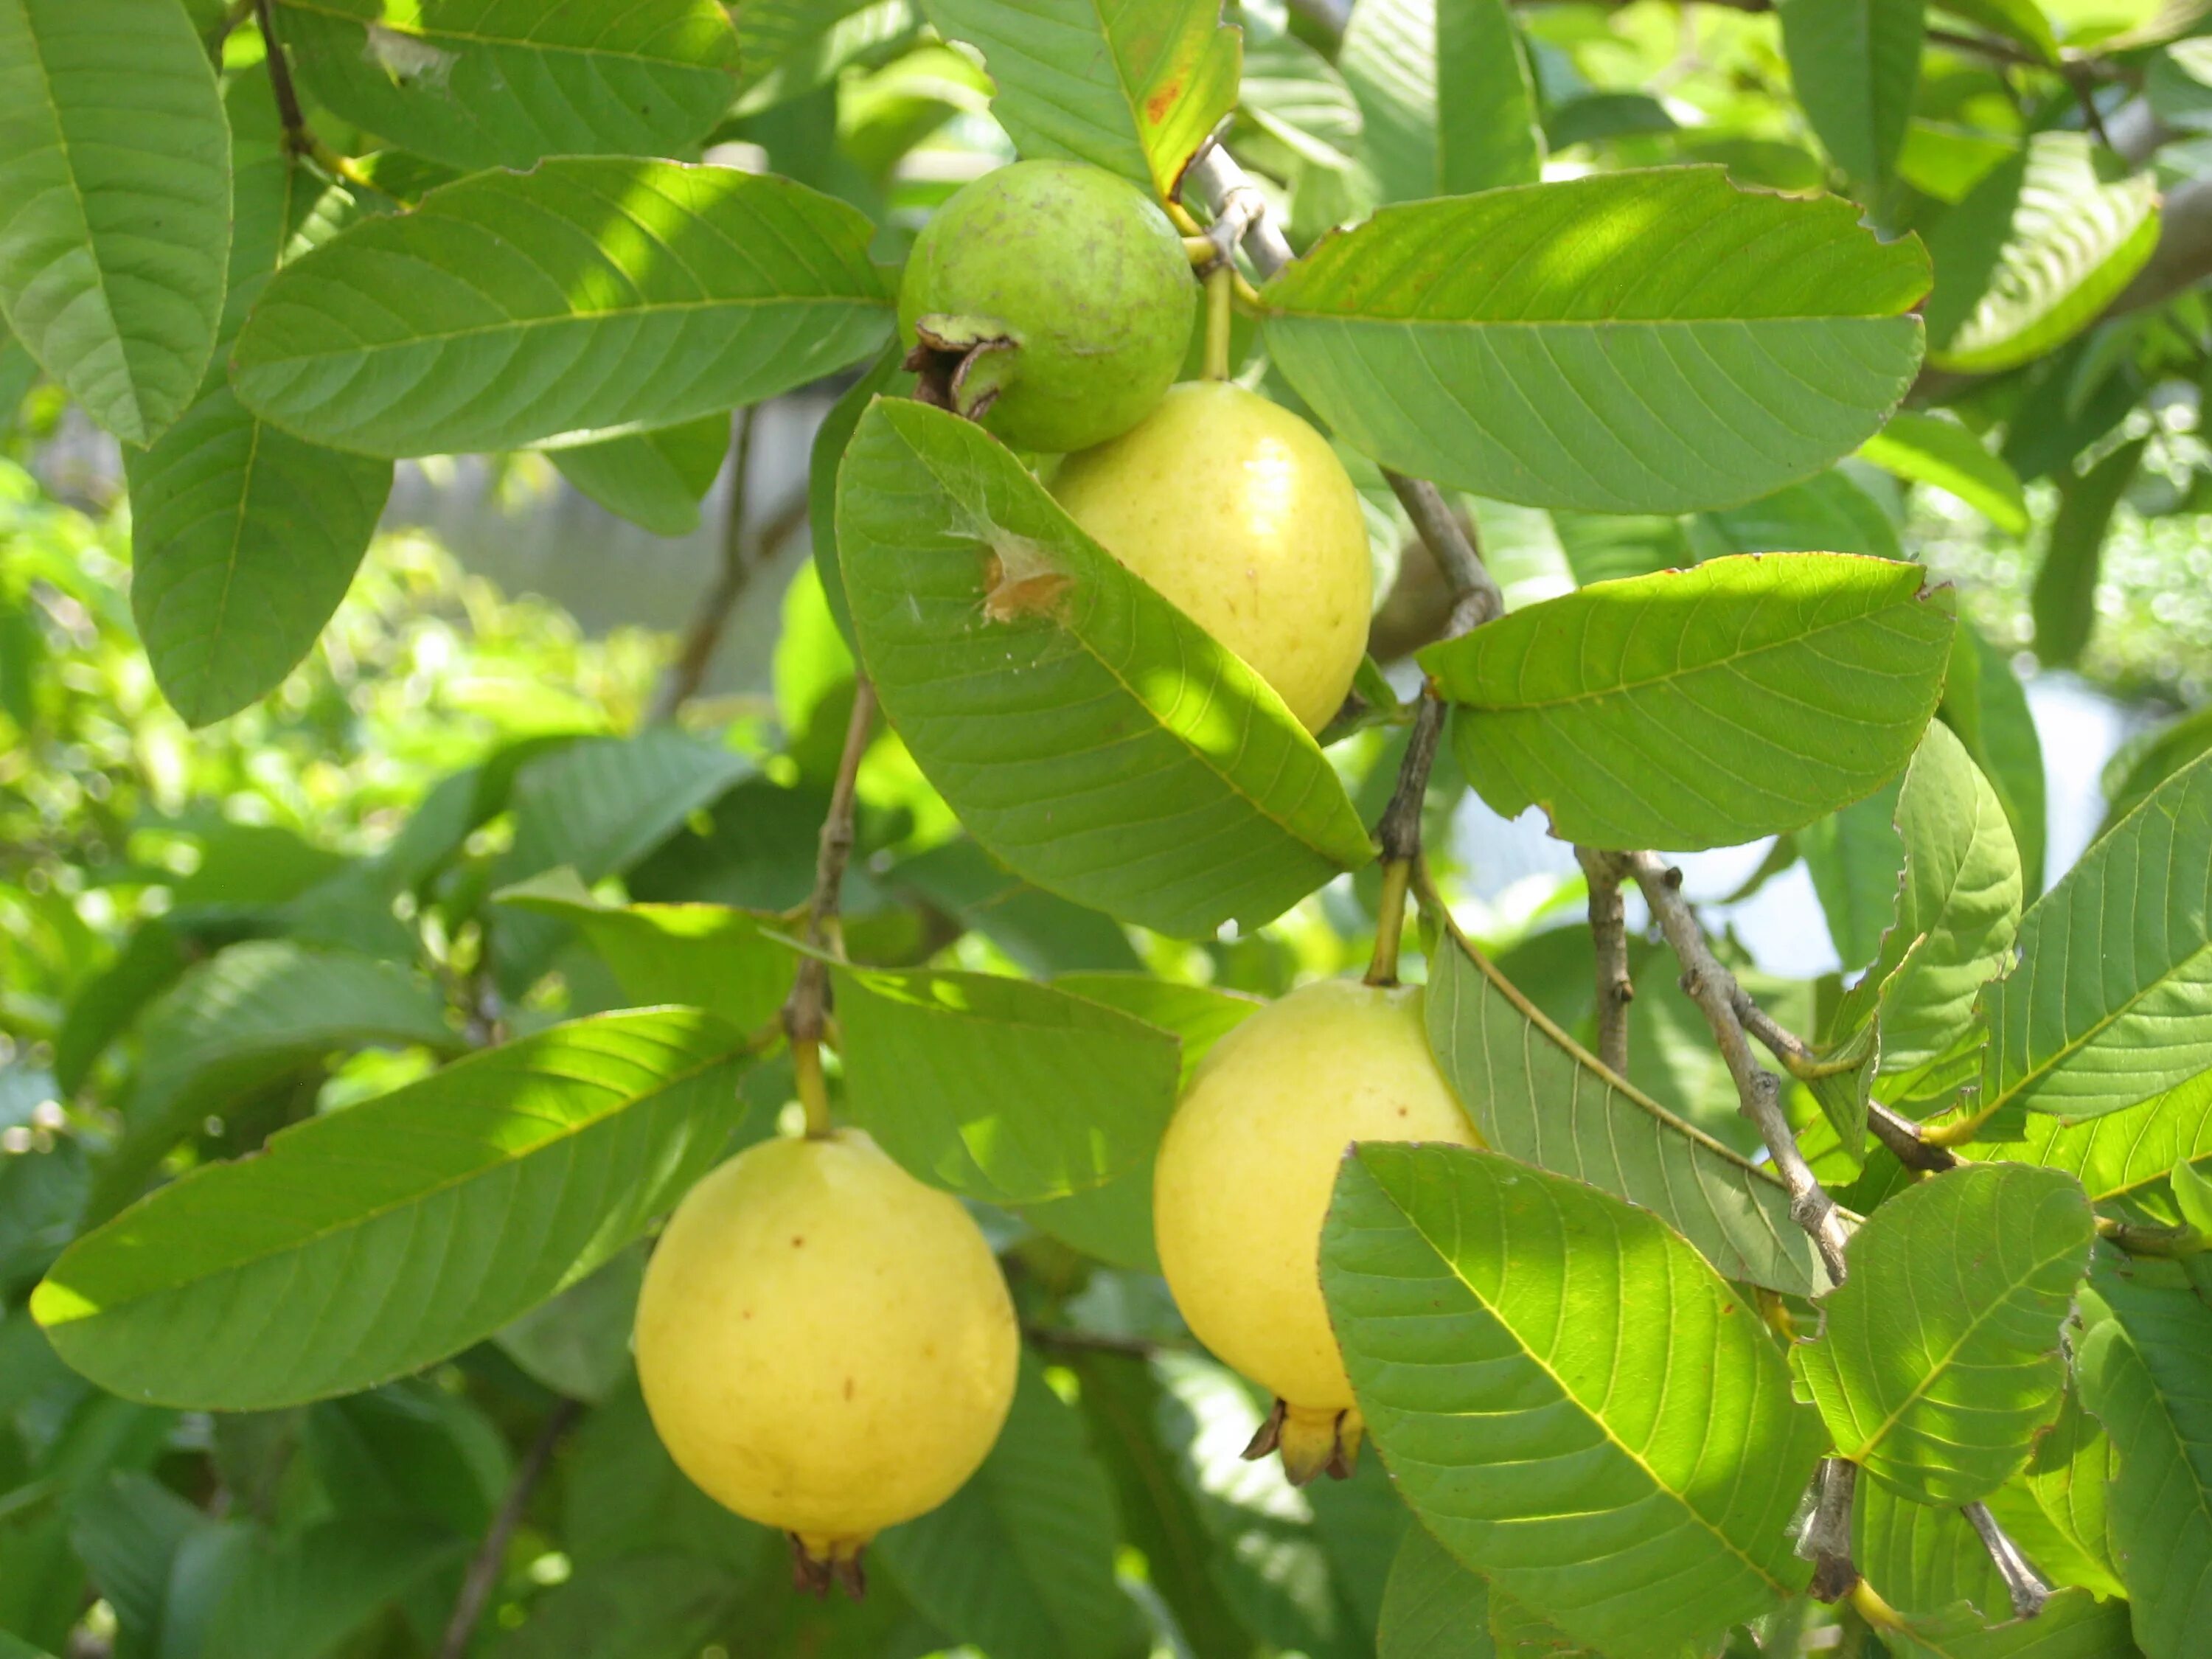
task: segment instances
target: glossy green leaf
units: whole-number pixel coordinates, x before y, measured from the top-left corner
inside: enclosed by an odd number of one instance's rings
[[[1793,88],[1810,125],[1831,158],[1854,182],[1878,192],[1890,185],[1912,112],[1925,27],[1924,0],[1781,0],[1777,8]]]
[[[243,1559],[230,1587],[210,1616],[200,1650],[206,1654],[252,1654],[256,1659],[323,1659],[387,1605],[439,1568],[467,1554],[470,1540],[417,1516],[349,1516],[324,1521],[286,1539],[261,1542]]]
[[[2119,1467],[2117,1451],[2100,1424],[2082,1407],[2076,1389],[2069,1388],[2057,1418],[2047,1432],[2038,1437],[2022,1479],[2033,1500],[2084,1571],[2059,1582],[2078,1583],[2101,1597],[2124,1597],[2127,1591],[2118,1575],[2118,1547],[2111,1526],[2110,1485]],[[2057,1561],[2045,1559],[2045,1568],[2056,1568]]]
[[[1364,120],[1364,149],[1387,201],[1407,201],[1535,182],[1542,173],[1543,135],[1537,120],[1535,93],[1520,40],[1504,0],[1370,0],[1352,9],[1336,63],[1357,98]]]
[[[1422,1525],[1409,1527],[1391,1569],[1376,1638],[1376,1659],[1496,1659],[1497,1650],[1490,1636],[1489,1591],[1484,1580],[1461,1565]]]
[[[2096,617],[2096,590],[2101,569],[2103,548],[2115,509],[2138,468],[2149,441],[2141,438],[2119,446],[2080,477],[2065,479],[2031,593],[2036,654],[2045,666],[2069,666],[2077,663],[2090,638]]]
[[[996,88],[991,110],[1024,158],[1054,157],[1085,161],[1167,195],[1198,146],[1237,103],[1240,61],[1240,33],[1222,23],[1219,8],[1206,0],[1147,0],[1134,5],[1110,5],[1097,0],[1025,0],[1017,6],[994,0],[922,0],[922,10],[943,35],[978,48]]]
[[[1120,1650],[1129,1633],[1132,1610],[1115,1579],[1114,1551],[1119,1536],[1108,1479],[1085,1444],[1083,1419],[1055,1395],[1034,1359],[1026,1357],[1006,1426],[980,1469],[951,1500],[927,1515],[888,1530],[871,1549],[910,1598],[946,1637],[973,1644],[999,1659],[1103,1659]]]
[[[1995,168],[1941,220],[1928,239],[1936,276],[1926,306],[1929,362],[1939,368],[1972,373],[1995,372],[2030,362],[2065,343],[2097,317],[2143,265],[2159,240],[2157,183],[2148,172],[2123,176],[2086,132],[2051,131],[2037,134],[2017,157]]]
[[[2118,1547],[2118,1566],[2128,1589],[2134,1636],[2148,1659],[2185,1659],[2197,1650],[2212,1613],[2212,1309],[2183,1283],[2138,1268],[2136,1274],[2100,1272],[2094,1283],[2110,1315],[2092,1325],[2078,1348],[2075,1365],[2083,1406],[2100,1420],[2118,1456],[2118,1470],[2107,1489],[2110,1522]]]
[[[1651,1211],[1700,1250],[1725,1277],[1808,1296],[1827,1284],[1809,1240],[1790,1218],[1788,1196],[1779,1180],[1607,1073],[1510,984],[1486,959],[1449,939],[1432,954],[1425,1012],[1431,1047],[1486,1145],[1540,1167],[1573,1176]]]
[[[1881,506],[1845,472],[1833,468],[1753,502],[1698,514],[1689,522],[1687,542],[1698,558],[1709,559],[1726,555],[1792,551],[1850,553],[1895,560],[1905,557],[1896,528]]]
[[[716,1157],[742,1109],[732,1087],[743,1063],[740,1034],[710,1015],[651,1010],[576,1022],[480,1054],[379,1099],[279,1132],[253,1159],[200,1167],[73,1245],[33,1294],[33,1310],[61,1357],[114,1393],[228,1410],[261,1409],[347,1392],[412,1370],[475,1342],[588,1272],[642,1231]]]
[[[1967,1165],[1904,1190],[1873,1212],[1848,1245],[1849,1279],[1824,1299],[1821,1334],[1791,1354],[1842,1455],[1902,1495],[1923,1503],[1962,1504],[1984,1498],[2023,1465],[2033,1435],[2057,1414],[2064,1379],[2057,1334],[2086,1268],[2094,1234],[2090,1209],[2079,1184],[2060,1172],[2016,1165]]]
[[[192,401],[216,344],[230,240],[231,193],[228,133],[214,71],[182,6],[138,0],[6,0],[0,3],[0,318],[29,353],[102,426],[128,444],[150,443]]]
[[[848,1108],[891,1156],[921,1179],[963,1194],[997,1203],[1035,1203],[1096,1188],[1149,1163],[1174,1104],[1181,1065],[1173,1035],[1104,1006],[1027,981],[983,975],[920,971],[900,973],[842,968],[834,970],[835,1004],[841,1029]]]
[[[969,422],[918,403],[878,401],[863,419],[841,471],[837,519],[842,574],[862,651],[887,715],[925,773],[978,841],[1022,877],[1124,921],[1182,936],[1209,934],[1231,918],[1255,927],[1370,854],[1365,830],[1327,760],[1258,677],[1076,528],[1012,453]]]
[[[2199,760],[2170,777],[2123,823],[2089,848],[2069,872],[2027,913],[2017,936],[2021,963],[1983,1001],[1992,1034],[1984,1054],[1982,1109],[2018,1107],[2078,1121],[2153,1101],[2201,1076],[2212,1064],[2212,762]]]
[[[702,1007],[748,1033],[773,1021],[792,987],[797,959],[788,945],[763,930],[767,919],[729,907],[704,904],[606,904],[594,898],[568,866],[494,894],[495,903],[532,910],[574,924],[611,970],[625,994],[639,1005],[672,1004]]]
[[[1902,410],[1860,448],[1861,457],[1900,478],[1940,489],[1977,510],[1999,529],[2011,535],[2023,535],[2028,527],[2027,508],[2021,480],[2002,457],[1987,448],[1971,430],[1942,415]]]
[[[1385,208],[1357,229],[1328,238],[1267,284],[1266,339],[1277,367],[1340,437],[1386,465],[1503,501],[1613,513],[1687,511],[1750,501],[1818,471],[1877,431],[1911,382],[1919,363],[1920,324],[1905,313],[1926,287],[1927,266],[1915,242],[1878,243],[1844,204],[1741,192],[1715,167],[1602,175]]]
[[[2022,688],[2008,659],[1971,623],[1957,624],[1939,715],[1960,738],[2002,802],[2021,857],[2025,895],[2031,898],[2043,890],[2045,860],[2045,781],[2040,740]]]
[[[1948,589],[1927,589],[1920,566],[1831,555],[1793,554],[1711,561],[1692,569],[1604,583],[1533,605],[1420,655],[1454,704],[1454,750],[1479,793],[1504,817],[1540,805],[1558,836],[1589,846],[1688,849],[1738,843],[1800,826],[1868,793],[1902,769],[1935,708],[1948,657],[1953,611]]]
[[[2039,1114],[2028,1115],[2021,1138],[1977,1141],[1963,1150],[1967,1156],[2029,1162],[2067,1171],[2081,1181],[2094,1201],[2100,1203],[2157,1189],[2177,1163],[2212,1161],[2212,1086],[2201,1079],[2150,1101],[2078,1122]]]
[[[283,268],[264,291],[235,347],[232,380],[246,406],[285,430],[337,447],[392,456],[511,447],[573,434],[665,427],[771,396],[869,356],[891,331],[884,278],[866,257],[873,227],[854,209],[781,178],[656,161],[557,157],[526,173],[483,173],[433,191],[409,215],[363,222]]]
[[[1367,1429],[1417,1515],[1456,1558],[1565,1632],[1620,1659],[1674,1654],[1680,1645],[1771,1610],[1803,1585],[1810,1568],[1792,1554],[1789,1522],[1824,1446],[1818,1418],[1791,1401],[1784,1359],[1745,1299],[1650,1212],[1491,1152],[1373,1143],[1346,1159],[1322,1243],[1322,1285]]]
[[[698,527],[702,501],[715,480],[729,447],[730,423],[727,414],[718,413],[680,424],[549,451],[548,459],[572,485],[605,508],[662,537],[681,537]]]
[[[413,152],[465,170],[496,167],[527,168],[546,156],[679,153],[704,136],[723,114],[734,94],[738,42],[727,12],[710,0],[632,0],[618,8],[541,4],[533,0],[422,0],[401,10],[374,0],[277,0],[277,26],[299,75],[317,99],[342,117]]]

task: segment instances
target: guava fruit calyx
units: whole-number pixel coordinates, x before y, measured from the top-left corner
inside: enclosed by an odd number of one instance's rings
[[[1018,331],[997,318],[932,313],[916,319],[916,342],[902,365],[919,376],[915,396],[920,401],[973,420],[980,420],[1012,382],[1018,369],[1023,343]]]
[[[1295,1406],[1278,1396],[1270,1413],[1240,1455],[1246,1461],[1258,1461],[1279,1450],[1286,1477],[1293,1486],[1304,1486],[1324,1473],[1337,1480],[1349,1480],[1354,1470],[1364,1423],[1357,1407],[1316,1408]]]
[[[834,1537],[787,1532],[792,1551],[793,1582],[797,1591],[826,1601],[833,1587],[842,1589],[849,1600],[856,1601],[865,1599],[866,1583],[863,1554],[868,1538]]]

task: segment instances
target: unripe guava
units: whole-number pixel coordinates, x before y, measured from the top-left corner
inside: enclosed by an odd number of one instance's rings
[[[939,209],[916,240],[902,281],[901,333],[922,377],[920,396],[975,417],[1012,446],[1059,453],[1090,447],[1127,430],[1156,405],[1185,359],[1200,290],[1180,237],[1160,208],[1133,185],[1103,170],[1078,162],[1030,160],[998,169],[964,186]]]
[[[1066,459],[1053,481],[1054,494],[1085,531],[1256,672],[1310,732],[1319,732],[1340,710],[1364,656],[1372,605],[1372,569],[1366,528],[1357,489],[1326,439],[1298,416],[1263,397],[1221,381],[1176,386],[1149,416],[1126,434]]]
[[[1480,1137],[1437,1068],[1425,1036],[1419,990],[1332,980],[1304,987],[1245,1020],[1208,1052],[1181,1100],[1158,1150],[1153,1206],[1158,1252],[1177,1306],[1193,1331],[1220,1359],[1278,1396],[1277,1410],[1248,1456],[1279,1444],[1287,1474],[1300,1485],[1323,1470],[1347,1474],[1361,1427],[1318,1277],[1320,1237],[1338,1170],[1346,1148],[1356,1140],[1427,1141],[1478,1146]]]
[[[675,1462],[695,1483],[730,1510],[793,1534],[803,1576],[822,1584],[832,1575],[858,1593],[860,1548],[881,1528],[932,1510],[960,1486],[981,1463],[1000,1431],[1015,1389],[1019,1340],[1009,1294],[989,1245],[958,1201],[909,1177],[863,1133],[841,1129],[824,1138],[763,1141],[711,1171],[683,1200],[661,1237],[645,1275],[634,1329],[636,1367],[653,1425]]]

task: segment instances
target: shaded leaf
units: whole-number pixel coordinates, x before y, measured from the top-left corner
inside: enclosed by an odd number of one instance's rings
[[[2010,1616],[2009,1595],[1978,1534],[1956,1505],[1924,1504],[1899,1495],[1879,1480],[1862,1480],[1857,1486],[1853,1512],[1852,1559],[1875,1589],[1892,1608],[1911,1618],[1940,1614],[1963,1601],[1989,1622]]]
[[[1791,551],[1851,553],[1894,560],[1905,557],[1895,526],[1867,490],[1841,470],[1831,469],[1759,500],[1737,507],[1700,514],[1689,522],[1688,545],[1699,560],[1728,555]]]
[[[349,1391],[413,1370],[467,1346],[587,1273],[636,1236],[715,1158],[742,1109],[732,1085],[742,1064],[739,1035],[708,1015],[657,1010],[579,1021],[477,1054],[383,1097],[281,1131],[254,1159],[200,1167],[71,1247],[33,1296],[33,1309],[63,1358],[119,1394],[222,1409],[259,1409]]]
[[[2045,858],[2045,780],[2039,738],[2022,689],[2006,657],[1971,624],[1962,621],[1957,625],[1939,715],[1959,737],[2002,802],[2021,857],[2025,895],[2032,899],[2044,886]]]
[[[1904,1631],[1883,1633],[1905,1659],[2120,1659],[2130,1654],[2127,1609],[2121,1604],[2096,1602],[2086,1590],[2069,1589],[2054,1595],[2032,1620],[2011,1620],[1990,1626],[1969,1609],[1958,1609],[1915,1622]]]
[[[1488,1588],[1483,1580],[1462,1565],[1422,1525],[1409,1528],[1391,1570],[1376,1639],[1377,1659],[1494,1659],[1497,1650],[1491,1638]]]
[[[1873,963],[1894,918],[1905,851],[1894,823],[1903,777],[1796,832],[1794,843],[1802,854],[1844,974],[1852,974]]]
[[[592,1273],[499,1330],[495,1339],[501,1349],[532,1376],[562,1395],[595,1403],[606,1401],[631,1372],[630,1335],[645,1264],[641,1248],[623,1250]]]
[[[1499,500],[1613,513],[1686,511],[1748,501],[1818,471],[1877,431],[1915,375],[1920,324],[1904,313],[1924,289],[1928,270],[1916,243],[1878,244],[1844,204],[1741,192],[1712,167],[1595,176],[1385,208],[1357,229],[1328,238],[1267,284],[1267,345],[1286,379],[1343,439],[1386,465]]]
[[[2077,1121],[2154,1100],[2202,1075],[2212,1063],[2212,763],[2201,760],[2174,774],[2112,832],[2094,844],[2063,878],[2028,910],[2018,933],[2019,965],[1984,998],[1992,1037],[1984,1054],[1982,1110],[2018,1106]]]
[[[192,401],[216,343],[230,239],[231,192],[228,132],[214,72],[183,7],[127,0],[5,0],[0,6],[0,314],[15,337],[99,424],[128,444],[149,444]]]
[[[1816,1416],[1790,1401],[1785,1365],[1753,1310],[1649,1212],[1491,1152],[1369,1143],[1346,1159],[1322,1245],[1322,1285],[1368,1431],[1418,1516],[1455,1557],[1570,1635],[1623,1659],[1663,1655],[1775,1607],[1802,1586],[1810,1568],[1791,1554],[1789,1522],[1824,1445]]]
[[[376,0],[277,0],[279,29],[301,79],[337,114],[413,152],[465,170],[496,167],[527,168],[546,155],[653,155],[684,150],[721,118],[734,93],[738,42],[726,11],[709,0],[633,0],[617,9],[541,5],[532,0],[428,0],[399,11]]]
[[[1370,0],[1352,10],[1336,62],[1358,100],[1364,119],[1365,149],[1387,201],[1407,201],[1538,181],[1545,151],[1534,88],[1521,41],[1502,0]]]
[[[1924,25],[1924,0],[1781,0],[1777,7],[1793,89],[1828,155],[1854,182],[1878,191],[1890,185],[1910,121],[1918,82]]]
[[[1939,368],[1988,374],[2026,363],[2062,345],[2096,318],[2147,261],[2160,235],[2156,184],[2149,172],[2118,177],[2112,157],[2083,132],[2053,131],[2037,133],[2018,155],[1991,170],[1938,224],[1928,239],[1936,276],[1926,306],[1929,362]]]
[[[1024,158],[1066,158],[1090,162],[1167,196],[1200,143],[1237,104],[1241,35],[1225,25],[1212,0],[1154,0],[1146,5],[1110,6],[1096,0],[1034,0],[1012,7],[992,0],[922,0],[922,9],[943,35],[976,46],[997,88],[991,109]]]
[[[895,338],[851,386],[842,394],[823,417],[810,452],[808,489],[808,524],[812,555],[828,607],[838,632],[849,647],[855,638],[839,558],[836,507],[839,468],[864,413],[877,395],[902,396],[912,387],[913,376],[902,368],[904,348]]]
[[[232,382],[250,410],[285,429],[338,447],[394,456],[512,447],[572,434],[665,427],[772,396],[869,356],[890,334],[892,316],[883,276],[866,257],[873,227],[856,210],[781,178],[656,161],[584,157],[550,159],[526,173],[486,172],[434,191],[404,216],[363,221],[286,266],[270,282],[236,343]]]
[[[601,506],[661,537],[685,536],[699,526],[701,502],[714,482],[730,444],[730,416],[719,412],[679,424],[549,451],[547,458],[572,485]]]
[[[1850,1279],[1826,1297],[1820,1336],[1791,1350],[1793,1361],[1842,1454],[1902,1495],[1928,1504],[1964,1504],[1985,1498],[2023,1465],[2033,1433],[2056,1416],[2065,1376],[2057,1337],[2094,1242],[2091,1211],[2078,1184],[2063,1174],[2021,1165],[1966,1165],[1908,1188],[1876,1209],[1849,1243]]]
[[[2021,481],[2002,458],[1989,450],[1972,430],[1939,414],[1900,410],[1882,429],[1861,446],[1861,457],[1899,477],[1941,489],[1980,513],[1999,529],[2011,535],[2025,534],[2029,524]]]
[[[2098,832],[2100,836],[2112,828],[2172,774],[2212,749],[2212,708],[2190,713],[2124,744],[2105,767],[2100,784],[2107,804],[2105,819]]]
[[[1651,1211],[1695,1245],[1726,1277],[1808,1296],[1827,1283],[1808,1239],[1790,1217],[1788,1195],[1777,1177],[1666,1110],[1623,1080],[1613,1079],[1477,954],[1448,940],[1433,953],[1425,1006],[1430,1039],[1444,1073],[1487,1146],[1540,1167],[1580,1178]]]
[[[1424,650],[1420,659],[1454,704],[1454,751],[1484,800],[1506,817],[1541,805],[1559,836],[1586,846],[1687,849],[1734,844],[1799,826],[1869,793],[1902,768],[1936,707],[1948,654],[1952,614],[1948,589],[1926,589],[1919,566],[1831,555],[1791,554],[1711,561],[1691,570],[1602,583],[1522,609],[1463,637]]]
[[[642,1553],[611,1566],[584,1571],[532,1602],[530,1617],[491,1648],[492,1659],[693,1659],[731,1612],[741,1583],[728,1569],[688,1555]]]
[[[2023,1476],[2025,1485],[2040,1510],[2083,1570],[2076,1577],[2059,1577],[2059,1583],[2079,1583],[2100,1597],[2124,1597],[2127,1591],[2118,1575],[2118,1546],[2112,1529],[2109,1492],[2118,1467],[2118,1451],[2099,1422],[2081,1407],[2077,1388],[2069,1388],[2053,1426],[2037,1439]],[[2061,1565],[2044,1552],[2038,1564],[2052,1571]]]
[[[2089,640],[2096,617],[2095,592],[2100,572],[2102,550],[2115,508],[2136,472],[2148,441],[2139,439],[2119,446],[2080,477],[2065,480],[2031,592],[2037,658],[2046,666],[2067,666],[2078,661]]]
[[[1371,854],[1366,833],[1328,760],[1256,676],[1075,526],[1012,453],[971,423],[921,404],[877,400],[863,419],[841,471],[838,518],[842,574],[862,651],[888,716],[919,764],[979,842],[1036,884],[1121,919],[1182,936],[1209,934],[1231,917],[1254,927]]]
[[[890,887],[912,889],[969,927],[984,934],[1027,971],[1042,976],[1076,971],[1136,970],[1142,966],[1123,929],[1102,913],[1068,902],[1024,882],[997,863],[974,841],[963,838],[946,842],[896,863],[883,878]]]
[[[468,1540],[433,1524],[403,1517],[349,1516],[319,1523],[292,1537],[264,1544],[243,1559],[233,1584],[211,1616],[203,1646],[207,1656],[252,1654],[256,1659],[322,1659],[389,1602],[435,1569],[467,1553]]]
[[[1012,978],[945,972],[896,973],[837,968],[833,972],[848,1109],[888,1153],[929,1183],[994,1203],[1033,1203],[1097,1187],[1148,1164],[1173,1109],[1180,1067],[1173,1036],[1126,1014],[1055,988]]]

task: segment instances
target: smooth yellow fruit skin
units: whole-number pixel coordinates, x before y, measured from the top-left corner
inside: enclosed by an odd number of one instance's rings
[[[1382,989],[1349,980],[1304,986],[1247,1019],[1212,1048],[1193,1078],[1164,1135],[1156,1165],[1154,1206],[1157,1249],[1176,1304],[1193,1332],[1223,1361],[1307,1415],[1348,1409],[1354,1401],[1321,1293],[1319,1238],[1341,1158],[1349,1143],[1367,1139],[1480,1145],[1480,1138],[1435,1064],[1425,1035],[1419,988]]]
[[[653,1423],[676,1463],[708,1494],[747,1518],[793,1533],[817,1559],[844,1558],[878,1529],[927,1511],[951,1496],[983,1461],[1004,1424],[1016,1383],[1018,1337],[1009,1292],[988,1244],[957,1200],[908,1176],[861,1132],[842,1129],[822,1139],[778,1139],[757,1145],[710,1172],[684,1197],[664,1232],[646,1273],[634,1329],[637,1370]]]
[[[1052,483],[1060,504],[1086,532],[1256,671],[1310,732],[1319,732],[1339,711],[1365,651],[1372,605],[1373,576],[1367,532],[1357,490],[1328,443],[1310,424],[1273,402],[1228,383],[1197,382],[1174,386],[1152,414],[1121,437],[1066,459]]]

